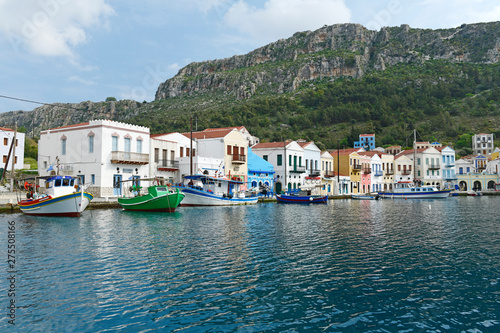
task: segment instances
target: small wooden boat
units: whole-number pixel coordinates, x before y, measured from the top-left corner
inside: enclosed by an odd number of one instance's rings
[[[172,188],[167,185],[154,184],[147,188],[147,193],[142,195],[140,193],[141,187],[135,184],[130,188],[134,195],[133,197],[124,197],[118,198],[118,202],[123,209],[133,211],[162,212],[168,212],[173,213],[179,205],[185,195],[177,189]],[[132,181],[137,183],[137,179]],[[160,182],[155,179],[155,181]]]
[[[351,199],[360,200],[377,200],[381,197],[377,194],[352,194],[351,197]]]
[[[315,189],[317,190],[323,186],[319,185],[312,186],[310,185],[302,185],[299,192],[296,194],[280,194],[276,196],[277,202],[280,203],[298,203],[302,204],[319,203],[328,204],[328,195],[312,194]]]
[[[23,200],[18,200],[18,204],[22,212],[27,215],[46,216],[59,216],[78,217],[87,207],[93,198],[92,194],[85,192],[79,177],[64,176],[56,175],[57,176],[37,177],[32,184],[25,182],[24,187],[28,192],[26,193],[27,199]],[[45,184],[41,187],[43,192],[39,192],[38,180],[43,180]]]

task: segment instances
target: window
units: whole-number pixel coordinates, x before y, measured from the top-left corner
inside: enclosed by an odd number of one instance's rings
[[[263,159],[266,161],[268,161],[268,155],[263,155]]]
[[[126,152],[130,152],[131,150],[131,139],[129,138],[124,138],[124,151]]]
[[[62,155],[66,155],[66,138],[63,138],[61,141],[61,145],[62,145],[61,147],[62,151]]]
[[[302,157],[299,156],[299,167],[301,167],[302,161]]]
[[[118,137],[116,136],[112,136],[112,151],[118,151]]]
[[[159,162],[159,148],[155,148],[154,153],[154,162],[157,163]],[[181,148],[181,153],[182,151],[182,146]]]
[[[190,155],[190,148],[186,148],[186,156],[189,157]]]
[[[8,138],[4,138],[4,145],[7,146],[8,144]]]
[[[232,153],[232,147],[233,146],[229,145],[227,147],[227,155],[231,155]]]
[[[240,155],[245,155],[245,148],[244,147],[240,147]]]
[[[92,185],[95,185],[95,174],[91,174],[91,181]]]
[[[137,142],[137,153],[142,153],[142,140],[138,139]]]
[[[417,160],[417,164],[420,165],[421,165],[421,161],[419,157]]]
[[[293,156],[289,155],[289,166],[292,166],[292,157]]]
[[[15,156],[14,159],[14,164],[17,164],[17,156]]]
[[[279,154],[277,156],[277,166],[281,166],[283,164],[282,161],[282,156],[283,155]]]
[[[3,155],[3,163],[6,163],[7,161],[7,155]]]
[[[180,157],[184,157],[184,147],[180,147]]]
[[[94,151],[94,136],[92,135],[88,137],[89,141],[89,153],[93,153]]]

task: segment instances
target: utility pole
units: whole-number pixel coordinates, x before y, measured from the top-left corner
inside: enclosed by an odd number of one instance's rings
[[[16,144],[17,130],[17,121],[15,124],[15,128],[13,142],[12,141],[13,151],[13,155],[11,171],[10,188],[10,192],[13,192],[14,182],[14,174],[16,158],[15,157]]]

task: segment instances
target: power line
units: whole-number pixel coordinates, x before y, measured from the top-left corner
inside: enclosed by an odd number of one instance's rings
[[[43,105],[45,105],[49,103],[45,103],[34,101],[13,97],[2,95],[0,95],[1,98],[11,99],[14,100],[26,102],[31,103]]]

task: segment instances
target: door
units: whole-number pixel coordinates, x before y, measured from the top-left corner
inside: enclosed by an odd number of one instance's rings
[[[282,186],[281,182],[277,182],[275,185],[276,189],[276,194],[281,194],[282,190]]]
[[[122,175],[113,175],[113,195],[117,196],[121,196],[122,192],[122,185],[121,181],[122,179]]]

